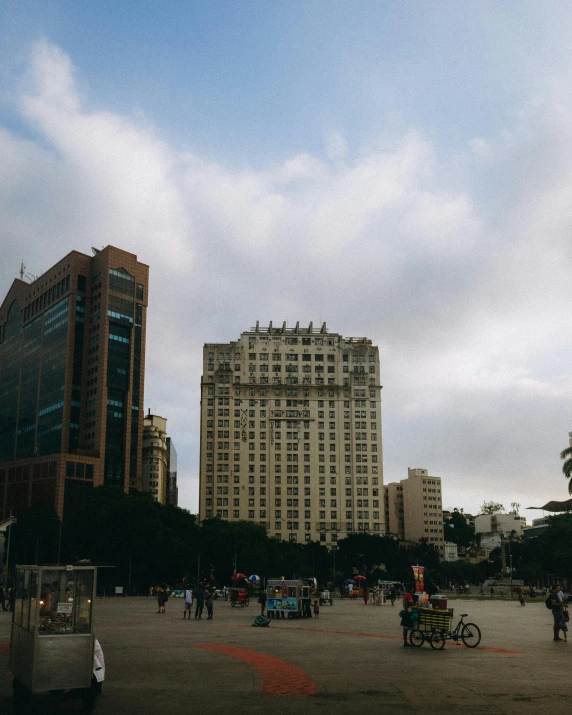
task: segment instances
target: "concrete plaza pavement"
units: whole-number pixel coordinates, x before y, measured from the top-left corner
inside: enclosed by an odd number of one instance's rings
[[[476,650],[448,641],[443,651],[434,651],[426,644],[421,648],[403,648],[398,615],[400,607],[364,605],[362,601],[335,600],[333,607],[322,606],[319,619],[273,621],[267,629],[250,627],[260,608],[255,602],[245,608],[232,608],[227,602],[215,601],[213,620],[199,620],[183,621],[183,601],[170,598],[165,615],[156,614],[156,600],[149,598],[97,599],[94,628],[105,652],[106,680],[95,710],[99,715],[128,715],[209,713],[364,713],[460,713],[464,715],[527,715],[571,713],[572,701],[570,674],[572,643],[552,642],[552,616],[542,601],[522,607],[516,601],[450,600],[449,605],[455,608],[454,625],[462,612],[480,626],[484,638]],[[11,712],[11,679],[7,671],[11,613],[0,613],[0,713]],[[39,715],[80,712],[79,702],[54,703],[35,697],[33,711]],[[275,684],[284,681],[285,687],[277,695]]]

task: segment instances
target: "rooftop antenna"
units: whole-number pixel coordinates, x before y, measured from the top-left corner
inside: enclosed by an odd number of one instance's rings
[[[22,260],[20,268],[20,280],[24,281],[24,278],[26,267],[23,262],[23,260]]]

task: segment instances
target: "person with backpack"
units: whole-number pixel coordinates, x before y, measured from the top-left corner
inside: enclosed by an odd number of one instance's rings
[[[552,611],[553,619],[553,641],[561,641],[565,639],[559,637],[561,627],[562,613],[562,602],[559,597],[560,585],[556,584],[552,589],[546,599],[545,604],[548,609]]]

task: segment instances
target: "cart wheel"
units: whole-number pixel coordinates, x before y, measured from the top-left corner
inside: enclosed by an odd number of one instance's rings
[[[435,650],[442,650],[445,645],[445,637],[443,633],[439,631],[434,631],[431,635],[430,639],[430,643],[431,647]]]
[[[91,688],[82,692],[81,701],[82,699],[82,707],[84,712],[91,713],[95,707],[96,697],[97,693]]]
[[[236,602],[235,601],[231,601],[231,606],[234,607],[236,606]]]
[[[21,713],[27,712],[27,707],[26,707],[30,700],[32,695],[31,691],[27,688],[16,678],[13,679],[13,712],[17,715]]]
[[[290,619],[290,620],[294,618],[294,614],[291,612],[289,612],[288,615],[288,619]]]
[[[422,647],[425,641],[424,632],[417,630],[411,630],[409,638],[410,644],[415,647]]]
[[[481,640],[481,632],[478,626],[472,623],[466,623],[461,632],[461,638],[465,646],[472,648],[478,646]]]

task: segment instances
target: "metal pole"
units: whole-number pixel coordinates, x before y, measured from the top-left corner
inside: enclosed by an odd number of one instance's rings
[[[60,565],[61,557],[61,549],[62,529],[62,521],[60,518],[59,523],[59,530],[58,549],[57,560],[57,564]]]
[[[8,536],[7,550],[6,561],[6,569],[8,573],[9,565],[10,553],[11,537],[11,533],[13,524],[12,519],[12,509],[10,509],[10,520]]]
[[[335,592],[336,582],[336,554],[337,548],[335,545],[333,548],[333,560],[334,564],[333,583],[333,589]]]
[[[312,544],[312,551],[313,569],[313,578],[315,578],[315,557],[314,544]]]

